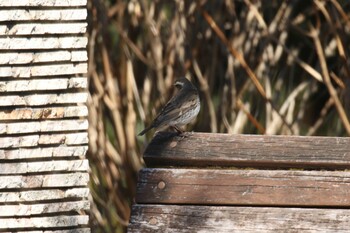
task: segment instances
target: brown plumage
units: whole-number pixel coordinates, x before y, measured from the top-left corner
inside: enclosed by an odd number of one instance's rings
[[[153,121],[150,126],[146,128],[141,132],[140,131],[139,136],[143,135],[151,129],[154,128],[160,128],[168,126],[175,128],[177,131],[182,132],[181,128],[178,128],[189,123],[198,115],[200,108],[200,101],[198,92],[196,88],[189,80],[183,77],[176,81],[174,85],[180,89],[178,93],[170,99],[161,111]]]

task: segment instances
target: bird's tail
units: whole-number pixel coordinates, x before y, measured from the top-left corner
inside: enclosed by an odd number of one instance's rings
[[[143,135],[151,129],[154,127],[152,126],[150,126],[146,128],[139,133],[138,136],[142,136]]]

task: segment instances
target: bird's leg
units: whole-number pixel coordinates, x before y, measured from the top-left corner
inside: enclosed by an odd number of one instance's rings
[[[177,133],[181,135],[181,133],[182,135],[185,131],[181,129],[181,128],[176,125],[173,125],[172,127]]]
[[[181,140],[187,137],[187,135],[186,135],[184,130],[182,130],[179,126],[175,125],[171,127],[178,133],[178,135],[181,139],[179,140]]]

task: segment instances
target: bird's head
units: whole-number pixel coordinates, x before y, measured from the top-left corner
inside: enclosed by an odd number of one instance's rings
[[[174,84],[176,88],[181,89],[184,87],[191,87],[192,85],[190,81],[186,78],[184,77],[180,77],[182,78],[177,79]]]

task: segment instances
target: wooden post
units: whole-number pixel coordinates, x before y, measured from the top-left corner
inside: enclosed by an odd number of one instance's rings
[[[34,230],[45,231],[58,230],[62,232],[90,232],[88,225],[89,218],[87,212],[90,208],[88,183],[89,179],[88,162],[85,158],[88,140],[87,131],[88,126],[86,101],[87,97],[87,38],[85,34],[87,25],[85,21],[87,16],[86,0],[44,0],[28,1],[0,0],[0,171],[0,231],[30,231]]]

